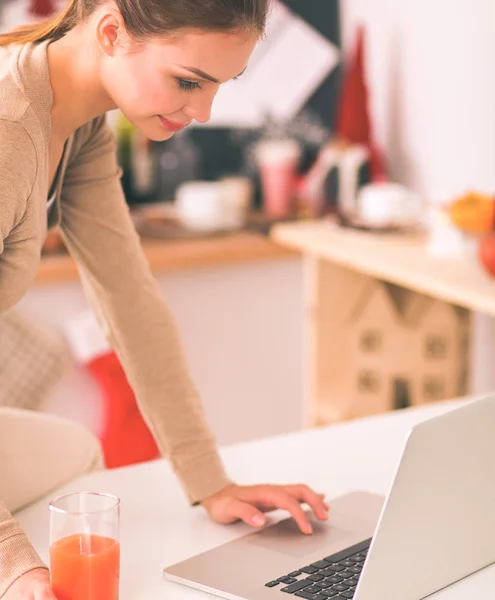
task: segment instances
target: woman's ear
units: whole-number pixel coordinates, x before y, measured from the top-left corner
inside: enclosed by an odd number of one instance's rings
[[[114,56],[118,49],[129,46],[131,40],[126,30],[123,18],[119,10],[114,5],[110,6],[107,5],[102,8],[97,17],[96,24],[96,40],[102,52],[109,56]]]

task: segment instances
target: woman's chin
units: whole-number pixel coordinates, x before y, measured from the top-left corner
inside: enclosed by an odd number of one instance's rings
[[[144,120],[140,122],[136,121],[135,125],[144,136],[148,139],[152,141],[159,142],[165,141],[169,139],[174,135],[173,131],[166,130],[161,124],[157,116],[153,118]]]
[[[166,131],[158,125],[157,127],[140,127],[139,129],[144,136],[145,137],[153,142],[165,142],[171,138],[175,133],[172,131]]]
[[[163,127],[162,130],[156,130],[149,132],[143,132],[147,138],[153,141],[160,142],[168,140],[174,135],[174,132],[168,131],[163,130]]]

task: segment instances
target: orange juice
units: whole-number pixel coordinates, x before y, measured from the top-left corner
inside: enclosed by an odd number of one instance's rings
[[[50,547],[51,578],[53,591],[58,600],[118,600],[119,591],[120,545],[116,540],[110,538],[92,534],[77,534],[59,539]]]

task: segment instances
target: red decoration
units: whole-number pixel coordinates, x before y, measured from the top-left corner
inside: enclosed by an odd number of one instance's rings
[[[56,10],[54,3],[54,0],[30,0],[29,13],[33,16],[37,18],[46,18],[52,15]]]
[[[492,232],[483,238],[482,238],[479,244],[479,258],[482,264],[486,270],[491,276],[495,277],[495,232]]]
[[[112,350],[89,360],[86,366],[101,387],[105,398],[103,431],[101,441],[106,466],[110,468],[148,461],[159,457],[159,451],[155,441],[137,406],[134,394],[128,382],[124,371],[117,356]]]
[[[372,177],[374,181],[386,179],[386,175],[382,156],[373,139],[371,121],[369,111],[369,93],[365,73],[365,43],[364,39],[365,33],[364,27],[360,26],[357,31],[357,35],[355,48],[351,55],[348,66],[344,66],[344,71],[340,94],[337,107],[335,129],[336,136],[349,143],[363,144],[369,148],[371,155],[371,161]]]

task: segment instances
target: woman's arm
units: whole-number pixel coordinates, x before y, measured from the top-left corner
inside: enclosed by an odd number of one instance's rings
[[[36,176],[37,164],[36,153],[33,142],[22,122],[4,119],[0,117],[0,138],[1,142],[0,153],[0,313],[12,308],[28,290],[34,277],[39,260],[40,248],[39,220],[41,212],[33,210],[31,194]]]
[[[217,452],[215,439],[206,423],[197,390],[191,380],[174,319],[151,272],[143,252],[122,191],[114,137],[104,119],[100,118],[85,127],[76,137],[63,184],[61,228],[66,243],[79,268],[87,295],[110,342],[121,360],[142,412],[162,451],[169,459],[184,488],[191,503],[196,503],[231,484],[225,473]]]
[[[0,151],[0,311],[5,310],[17,302],[31,281],[37,264],[36,257],[37,252],[34,228],[30,229],[26,216],[37,165],[34,146],[22,123],[6,119],[0,119],[0,137],[2,144]],[[13,581],[28,571],[45,566],[18,524],[0,500],[0,596]],[[0,481],[0,499],[3,491],[2,486],[4,482]]]
[[[0,597],[13,582],[22,575],[34,569],[47,568],[28,540],[17,521],[12,517],[10,513],[2,502],[0,502]]]

